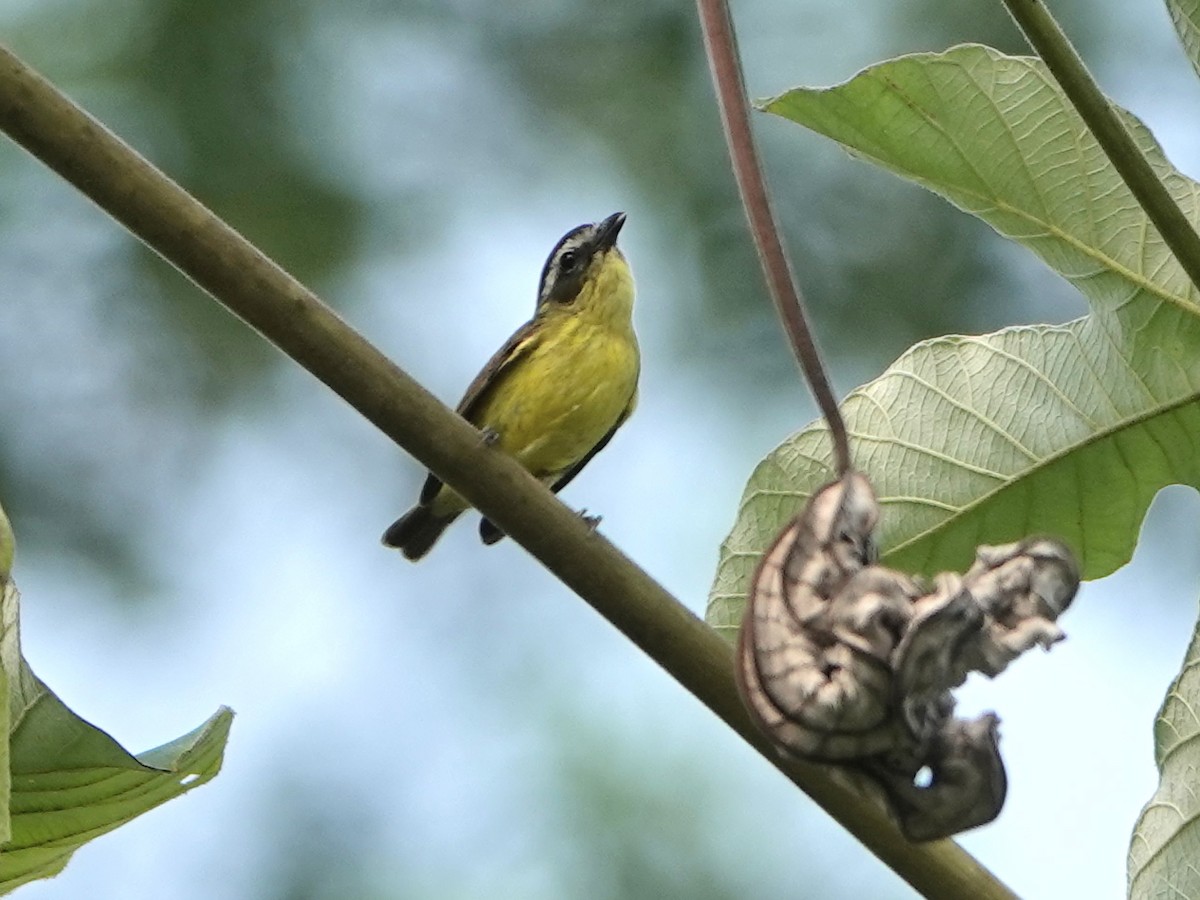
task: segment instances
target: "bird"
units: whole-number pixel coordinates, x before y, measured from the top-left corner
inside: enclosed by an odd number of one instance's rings
[[[572,228],[556,243],[541,271],[534,314],[498,350],[469,385],[456,411],[481,432],[483,441],[514,458],[553,491],[560,491],[604,448],[637,407],[640,354],[632,320],[635,291],[631,270],[616,242],[627,216],[619,211],[598,222]],[[467,501],[430,472],[415,506],[386,529],[381,541],[414,562],[424,557],[449,525],[470,507]],[[482,542],[491,545],[505,534],[485,517],[478,528]]]

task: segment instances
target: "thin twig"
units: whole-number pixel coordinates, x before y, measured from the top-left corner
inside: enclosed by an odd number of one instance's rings
[[[1200,237],[1143,154],[1117,112],[1091,76],[1077,52],[1041,0],[1002,0],[1033,48],[1038,53],[1109,159],[1196,287],[1200,288]]]
[[[894,870],[927,898],[1012,898],[977,861],[949,840],[920,846],[908,843],[877,805],[835,779],[821,766],[783,760],[750,720],[734,687],[731,647],[508,456],[482,446],[478,432],[396,367],[296,280],[15,57],[0,47],[0,129],[70,182],[183,273],[300,364],[501,527]]]
[[[806,316],[803,300],[787,255],[782,244],[749,120],[749,106],[731,17],[725,0],[698,0],[702,29],[734,172],[769,291],[802,371],[829,427],[833,444],[836,475],[840,477],[851,468],[851,457],[846,430]]]

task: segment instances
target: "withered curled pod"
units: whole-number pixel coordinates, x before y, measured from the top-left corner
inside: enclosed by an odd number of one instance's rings
[[[1032,538],[1002,547],[980,547],[974,565],[962,576],[947,573],[935,577],[932,589],[906,575],[875,564],[873,533],[880,514],[874,492],[864,474],[853,472],[819,489],[764,554],[753,577],[737,648],[736,671],[739,691],[754,721],[785,754],[855,767],[883,787],[895,819],[913,841],[942,837],[993,819],[1003,804],[1006,778],[998,749],[997,717],[990,713],[970,722],[953,718],[953,690],[973,670],[995,677],[1016,656],[1035,645],[1047,647],[1064,636],[1054,620],[1067,608],[1078,586],[1079,572],[1070,550],[1052,538]]]

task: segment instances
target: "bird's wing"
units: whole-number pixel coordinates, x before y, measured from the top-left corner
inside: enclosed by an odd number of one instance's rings
[[[472,416],[511,371],[516,363],[534,349],[541,340],[540,335],[535,329],[535,320],[530,320],[517,330],[491,358],[468,387],[457,407],[457,412],[470,423],[477,425]],[[421,491],[419,502],[424,505],[431,503],[443,484],[436,476],[430,473]]]

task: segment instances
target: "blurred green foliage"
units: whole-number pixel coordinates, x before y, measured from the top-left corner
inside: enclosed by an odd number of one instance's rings
[[[9,43],[288,269],[319,290],[353,268],[371,218],[387,197],[349,176],[353,163],[345,152],[337,113],[352,82],[326,48],[333,37],[390,28],[415,33],[439,54],[463,57],[503,85],[545,131],[522,135],[526,164],[512,175],[529,180],[589,177],[569,162],[599,146],[624,172],[680,250],[677,296],[663,299],[673,307],[678,358],[746,387],[767,382],[793,391],[792,365],[767,304],[730,176],[693,8],[663,1],[609,3],[601,14],[583,2],[544,2],[517,8],[480,2],[379,4],[367,0],[330,7],[314,3],[128,0],[114,5],[83,1],[18,12],[6,30]],[[102,321],[123,320],[109,335],[126,371],[114,387],[135,395],[108,424],[165,464],[187,465],[226,417],[270,403],[265,376],[282,358],[157,259],[8,147],[0,156],[0,174],[16,180],[0,213],[0,288],[9,303],[88,304]],[[828,355],[878,369],[916,339],[951,330],[983,330],[1005,323],[994,299],[1006,293],[1004,266],[984,249],[988,234],[943,203],[843,159],[828,146],[766,126],[764,146],[779,209]],[[113,462],[104,441],[71,440],[49,433],[32,454],[17,441],[0,442],[0,488],[32,552],[47,544],[79,553],[97,572],[133,587],[151,576],[130,521],[142,516],[153,484],[136,485],[126,500],[109,496]],[[967,13],[945,0],[923,0],[914,8],[882,7],[856,22],[886,28],[891,53],[977,38],[1017,50],[1016,32],[996,6]],[[83,276],[91,296],[32,297],[22,277],[78,253],[64,237],[72,219],[104,235]],[[441,162],[446,181],[411,190],[401,224],[436,240],[439,204],[455,189],[452,157]],[[28,244],[29,221],[13,211],[38,208],[47,189],[60,193],[54,229],[39,221],[38,241]],[[823,31],[795,36],[798,54],[807,43],[854,39],[856,23],[821,18]],[[16,347],[2,365],[13,379],[24,366]],[[149,419],[170,410],[170,439]],[[377,148],[402,167],[407,147]],[[776,72],[771,89],[792,86],[786,69]],[[504,121],[476,121],[469,128],[504,130]],[[1087,52],[1098,26],[1092,23],[1082,42]],[[863,332],[887,339],[863,344]],[[1095,18],[1067,15],[1068,25]]]
[[[692,5],[662,1],[490,3],[482,0],[278,4],[264,0],[64,0],[0,7],[6,43],[272,256],[353,318],[360,269],[370,253],[410,260],[447,240],[456,206],[492,217],[505,196],[551,199],[587,190],[601,159],[627,180],[638,204],[652,211],[674,293],[653,298],[668,324],[672,367],[721,385],[735,397],[725,408],[753,410],[766,391],[791,396],[801,389],[767,301],[728,165]],[[25,553],[111,585],[110,595],[136,601],[166,577],[155,560],[164,522],[183,515],[191,474],[241,423],[278,421],[272,402],[288,362],[35,162],[0,142],[0,330],[10,337],[0,358],[0,493]],[[853,371],[876,372],[915,340],[949,331],[980,330],[1050,316],[1042,299],[1014,308],[1031,279],[986,229],[934,198],[849,159],[829,144],[763,117],[757,122],[776,202],[827,356]],[[563,817],[538,833],[561,836],[557,868],[578,876],[564,883],[580,897],[733,897],[739,890],[702,846],[714,833],[700,763],[678,758],[646,779],[637,761],[611,754],[602,735],[576,737],[565,727],[549,730],[558,757],[545,782]],[[873,40],[867,61],[971,39],[1020,50],[1015,31],[995,6],[922,0],[831,11],[814,1],[737,8],[755,19],[742,35],[755,94],[776,93],[808,77],[810,59],[851,59]],[[391,884],[366,835],[382,826],[352,809],[356,796],[307,795],[307,787],[279,774],[277,795],[261,826],[273,849],[250,896],[280,898],[448,896],[435,884]],[[1104,64],[1104,25],[1080,0],[1059,4],[1085,55]],[[485,197],[476,168],[488,153],[506,183]],[[787,22],[774,45],[763,42],[762,29],[773,16]],[[365,108],[364,87],[393,105]],[[841,80],[854,69],[821,70],[820,81]],[[378,122],[398,109],[412,113],[411,121]]]

